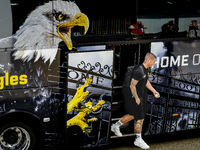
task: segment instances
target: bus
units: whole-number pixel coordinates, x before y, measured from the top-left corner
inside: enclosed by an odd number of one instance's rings
[[[123,108],[123,100],[121,92],[124,76],[128,68],[134,66],[143,62],[146,53],[151,52],[155,54],[157,58],[156,63],[151,69],[151,73],[148,78],[154,87],[161,95],[160,99],[155,99],[151,93],[148,94],[148,103],[146,116],[143,131],[143,135],[163,134],[164,133],[194,129],[198,129],[200,124],[199,99],[199,74],[200,56],[198,48],[200,47],[200,39],[197,37],[188,38],[185,31],[178,32],[171,38],[163,38],[163,33],[149,33],[137,36],[130,34],[130,30],[126,21],[135,20],[136,18],[128,16],[125,12],[122,16],[106,17],[102,20],[102,16],[96,16],[87,9],[90,6],[82,4],[93,4],[94,2],[88,1],[40,0],[29,1],[21,0],[1,0],[0,5],[0,22],[1,26],[0,33],[0,149],[6,150],[65,149],[87,148],[108,145],[110,140],[117,138],[110,130],[111,125],[124,115]],[[136,135],[132,128],[134,121],[122,126],[121,130],[124,137]],[[105,15],[110,7],[106,6],[105,12],[101,13]],[[128,13],[132,10],[128,7]],[[152,18],[144,18],[150,21]],[[81,11],[79,4],[84,11]],[[123,3],[123,7],[128,6]],[[91,11],[96,10],[91,7]],[[114,7],[120,7],[120,4]],[[101,10],[98,6],[97,10]]]

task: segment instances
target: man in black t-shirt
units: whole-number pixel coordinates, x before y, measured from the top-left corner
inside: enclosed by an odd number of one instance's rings
[[[148,149],[149,147],[144,141],[141,136],[142,129],[143,123],[145,117],[147,104],[147,89],[148,89],[153,93],[156,98],[160,98],[160,95],[152,86],[148,79],[148,68],[153,66],[154,65],[156,60],[156,56],[152,53],[147,53],[144,61],[141,65],[143,66],[141,67],[135,67],[131,74],[131,78],[130,87],[123,87],[122,92],[124,99],[125,107],[125,111],[127,114],[123,116],[120,120],[111,126],[111,131],[112,131],[118,136],[122,136],[121,132],[120,131],[120,126],[134,119],[135,119],[136,122],[135,127],[136,139],[134,143],[135,145],[144,149]]]

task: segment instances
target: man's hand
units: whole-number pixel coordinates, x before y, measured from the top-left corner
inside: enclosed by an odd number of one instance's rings
[[[139,106],[140,103],[140,99],[138,98],[136,98],[136,102]]]
[[[159,98],[160,96],[160,94],[156,91],[154,92],[153,93],[155,98]]]
[[[152,94],[153,93],[155,98],[159,98],[160,96],[160,94],[154,89],[148,79],[147,82],[146,86],[151,92],[152,90]]]

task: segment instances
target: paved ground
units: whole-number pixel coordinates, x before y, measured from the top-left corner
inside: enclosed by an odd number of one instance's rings
[[[200,150],[200,132],[199,130],[197,131],[190,131],[174,133],[165,134],[161,135],[151,136],[145,136],[144,139],[149,145],[151,150]],[[95,148],[97,150],[97,149],[106,150],[140,150],[140,148],[136,147],[135,147],[133,143],[134,137],[128,137],[124,138],[121,138],[113,139],[110,141],[110,145],[105,147]]]

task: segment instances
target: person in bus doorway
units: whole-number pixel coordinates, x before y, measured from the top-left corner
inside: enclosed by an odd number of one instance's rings
[[[179,28],[177,24],[176,25],[172,19],[171,21],[170,21],[162,26],[161,29],[162,27],[162,36],[165,38],[175,38],[176,37],[176,33],[178,33]]]
[[[188,29],[189,28],[188,36],[191,37],[197,37],[197,30],[199,30],[199,23],[198,25],[197,20],[193,20],[190,22],[193,22],[189,25]]]
[[[123,96],[124,100],[124,106],[126,114],[121,119],[111,126],[111,131],[115,133],[115,135],[120,136],[122,136],[122,133],[120,131],[120,126],[134,119],[136,121],[135,124],[134,131],[136,134],[136,138],[134,142],[134,145],[144,149],[146,149],[150,148],[144,141],[141,136],[143,124],[146,112],[147,102],[147,93],[148,89],[152,92],[155,97],[159,99],[160,95],[152,86],[148,79],[148,68],[153,66],[155,64],[156,60],[156,56],[152,53],[147,53],[144,61],[141,65],[141,67],[139,66],[135,67],[132,72],[131,75],[130,87],[127,87],[123,86],[122,91]]]
[[[140,37],[144,36],[145,32],[144,29],[147,29],[147,27],[144,27],[143,23],[141,21],[137,21],[137,24],[133,24],[128,28],[131,29],[131,35],[135,36],[136,37]]]

